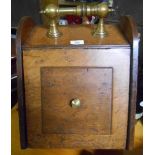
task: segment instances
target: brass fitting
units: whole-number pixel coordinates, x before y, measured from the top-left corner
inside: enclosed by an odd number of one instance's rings
[[[59,32],[57,24],[57,18],[61,16],[68,15],[88,16],[92,15],[97,16],[99,16],[99,22],[97,26],[97,27],[93,33],[93,36],[99,36],[103,38],[104,37],[107,35],[104,25],[104,23],[103,18],[107,16],[109,12],[113,11],[113,10],[108,8],[108,4],[104,2],[103,2],[96,5],[80,5],[76,7],[59,8],[59,7],[53,4],[50,4],[46,6],[44,10],[40,11],[40,13],[42,13],[46,15],[49,18],[50,22],[50,27],[47,34],[49,38],[50,37],[58,37],[62,35],[62,34],[63,33]]]

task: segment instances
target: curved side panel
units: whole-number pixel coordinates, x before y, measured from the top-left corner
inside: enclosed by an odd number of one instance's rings
[[[30,32],[35,25],[35,24],[31,17],[23,17],[20,21],[19,25],[18,26],[16,38],[16,44],[17,62],[17,70],[18,80],[17,84],[18,94],[18,102],[19,118],[20,136],[21,148],[23,149],[27,147],[27,143],[26,126],[26,116],[25,111],[24,94],[24,88],[23,71],[22,53],[22,46],[28,37],[30,33]]]
[[[136,108],[137,92],[137,88],[138,70],[138,61],[139,43],[139,38],[137,29],[136,24],[134,20],[131,16],[122,16],[120,20],[120,25],[123,32],[126,38],[129,42],[131,45],[131,52],[130,69],[130,84],[129,101],[129,113],[127,137],[127,141],[126,148],[130,150],[133,148],[134,142],[134,136],[135,118]]]

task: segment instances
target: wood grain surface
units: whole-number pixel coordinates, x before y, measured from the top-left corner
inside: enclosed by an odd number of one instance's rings
[[[62,47],[66,47],[71,46],[70,43],[71,40],[84,40],[85,44],[83,45],[94,45],[92,46],[101,45],[114,45],[125,46],[129,47],[129,43],[128,42],[124,37],[118,24],[109,24],[105,25],[108,35],[107,37],[103,38],[97,37],[93,37],[92,34],[93,30],[94,32],[95,26],[93,25],[83,25],[59,26],[59,30],[64,34],[61,37],[57,38],[48,38],[46,34],[47,32],[47,28],[45,28],[42,26],[37,26],[32,30],[30,35],[26,42],[25,41],[24,47],[46,47],[50,46],[58,47],[56,46]]]
[[[88,67],[90,68],[80,67],[59,67],[55,68],[51,67],[42,67],[41,70],[41,82],[42,116],[42,132],[45,133],[56,134],[110,134],[111,130],[111,111],[112,106],[111,102],[112,98],[112,68],[96,68]],[[76,98],[80,99],[81,104],[80,107],[76,108],[71,107],[71,101]]]
[[[130,56],[130,49],[100,49],[96,50],[92,49],[53,49],[43,49],[29,50],[31,49],[23,51],[24,78],[25,80],[25,95],[27,119],[28,139],[28,143],[29,147],[38,148],[62,147],[65,148],[82,148],[87,147],[91,148],[120,149],[124,149],[126,145],[127,124],[128,116],[128,108],[129,78]],[[42,103],[41,92],[41,82],[40,69],[43,67],[72,67],[74,70],[74,67],[109,67],[113,68],[113,72],[112,103],[112,120],[111,135],[99,134],[100,133],[94,134],[82,134],[77,132],[76,134],[44,134],[42,131],[42,123],[41,107]],[[83,96],[88,94],[82,90]],[[87,122],[84,117],[82,124]],[[101,77],[96,77],[96,81],[101,79]],[[66,92],[64,88],[60,91]],[[58,112],[55,109],[54,113],[56,114]],[[52,108],[48,110],[52,112]],[[62,114],[58,113],[58,116]],[[90,110],[93,111],[94,108]],[[98,115],[101,116],[101,114]]]
[[[33,154],[42,155],[143,155],[143,126],[141,122],[142,121],[138,121],[135,126],[134,144],[134,148],[132,151],[124,150],[103,150],[105,149],[99,150],[91,150],[86,148],[84,149],[64,149],[60,148],[54,149],[40,149],[42,148],[36,149],[21,149],[20,146],[20,139],[19,128],[19,124],[18,119],[19,121],[18,110],[18,105],[16,105],[12,108],[11,113],[11,154],[14,155],[35,155]]]
[[[20,23],[17,35],[17,65],[19,80],[18,78],[19,103],[20,129],[22,148],[68,148],[121,149],[132,148],[133,142],[134,120],[136,96],[138,51],[138,39],[135,24],[131,18],[127,16],[121,19],[120,26],[111,24],[105,25],[109,35],[104,38],[93,38],[91,34],[95,26],[79,26],[60,27],[60,31],[63,32],[63,37],[55,39],[47,38],[46,34],[47,29],[41,26],[36,26],[30,17],[24,18]],[[78,94],[70,85],[78,86],[79,94],[83,96],[85,100],[91,96],[89,103],[94,103],[91,101],[96,101],[94,106],[82,110],[86,110],[86,114],[89,110],[96,117],[105,116],[106,120],[103,118],[91,120],[84,117],[82,122],[82,117],[78,118],[79,123],[76,127],[72,125],[68,132],[67,127],[70,123],[62,125],[63,121],[63,112],[65,110],[66,118],[74,115],[65,109],[61,111],[65,105],[64,103],[58,104],[59,99],[56,95],[52,96],[54,90],[48,88],[43,86],[42,82],[53,80],[54,77],[58,82],[60,78],[63,84],[63,80],[69,80],[64,87],[60,87],[62,91],[56,91],[58,94],[67,93],[66,88],[69,90],[69,96],[62,99],[69,101],[73,94]],[[85,70],[80,70],[79,75],[81,83],[77,84],[79,81],[74,81],[66,68],[73,68],[69,72],[76,75],[76,68],[91,68],[89,69],[98,68],[112,68],[112,74],[109,79],[105,80],[108,84],[105,91],[108,95],[102,96],[104,102],[106,99],[107,106],[102,110],[103,106],[99,106],[99,97],[101,97],[99,94],[98,87],[104,80],[104,75],[102,80],[101,76],[102,72],[100,71],[92,74],[94,75],[89,77],[87,73],[85,79],[82,74]],[[70,40],[80,40],[84,40],[85,44],[80,46],[70,45]],[[50,70],[47,77],[41,70],[46,68],[55,68],[54,72]],[[95,128],[96,131],[92,130],[87,125],[93,126],[97,125],[103,120],[103,124]],[[53,126],[52,121],[58,122],[57,125],[63,129],[56,130],[54,124]],[[96,86],[94,87],[92,80],[93,76],[96,80]],[[85,88],[90,90],[86,92],[82,87],[84,81]],[[99,107],[98,112],[94,112],[95,107]],[[104,98],[111,95],[111,103],[109,98],[105,99]],[[56,70],[56,68],[63,68],[63,71]],[[60,121],[52,120],[52,119],[53,116]],[[71,121],[76,124],[76,122],[70,118],[68,119]],[[52,111],[52,110],[56,104],[56,110]],[[87,129],[86,133],[81,131]],[[92,87],[96,91],[92,92]],[[52,100],[53,98],[53,102],[45,102]],[[94,93],[93,99],[91,93]],[[88,88],[87,82],[90,84]],[[108,71],[105,73],[109,75]],[[41,81],[43,77],[44,81]]]

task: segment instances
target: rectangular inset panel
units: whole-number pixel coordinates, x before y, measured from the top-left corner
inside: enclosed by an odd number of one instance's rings
[[[98,67],[96,68],[64,67],[41,67],[41,89],[42,111],[42,133],[59,134],[110,134],[111,128],[111,120],[112,98],[112,68],[102,68]],[[80,107],[74,109],[71,105],[71,101],[77,98],[80,100]]]

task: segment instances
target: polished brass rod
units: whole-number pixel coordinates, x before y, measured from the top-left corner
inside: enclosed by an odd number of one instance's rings
[[[59,16],[70,15],[76,15],[77,14],[77,10],[76,7],[74,8],[60,8],[58,9],[59,15]]]

